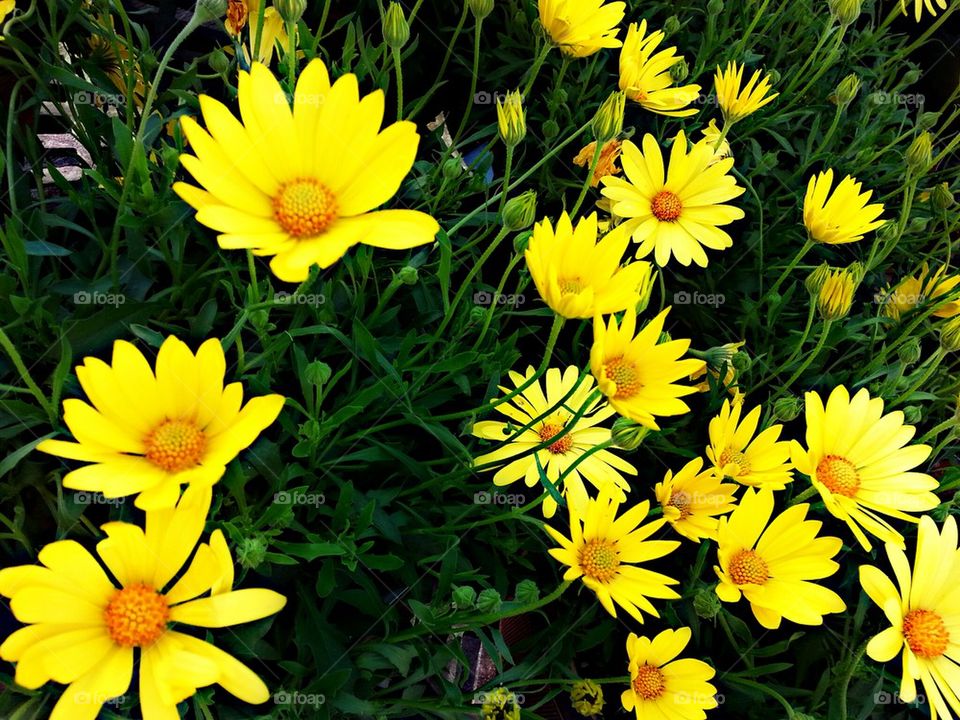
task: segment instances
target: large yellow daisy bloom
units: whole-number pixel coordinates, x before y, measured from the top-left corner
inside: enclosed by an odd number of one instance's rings
[[[738,485],[722,483],[722,477],[712,468],[703,471],[703,459],[698,457],[690,461],[675,475],[669,469],[662,482],[656,485],[655,494],[663,510],[664,517],[676,532],[697,543],[703,538],[716,540],[719,523],[718,517],[733,510],[735,503],[734,493]]]
[[[760,70],[756,70],[744,88],[743,84],[745,66],[730,61],[724,70],[718,66],[715,75],[715,93],[724,118],[725,125],[729,126],[754,113],[778,97],[778,93],[770,94],[771,86],[769,75],[764,76]]]
[[[636,306],[653,282],[652,266],[646,262],[635,262],[621,268],[620,263],[629,242],[629,235],[612,231],[598,241],[597,213],[593,213],[574,224],[564,211],[557,221],[555,229],[547,218],[536,224],[525,253],[528,268],[541,297],[555,313],[569,319],[582,319],[619,312]]]
[[[509,419],[508,423],[497,421],[479,421],[473,426],[472,433],[476,437],[502,442],[562,401],[559,408],[536,423],[514,440],[476,458],[475,465],[504,462],[492,478],[495,485],[504,486],[523,479],[528,488],[540,485],[540,467],[549,481],[556,484],[561,474],[584,453],[611,439],[611,429],[598,426],[615,414],[613,408],[599,399],[592,402],[566,435],[534,454],[529,451],[566,430],[575,415],[587,402],[594,389],[594,379],[586,376],[577,386],[580,370],[572,365],[561,372],[557,367],[547,370],[544,389],[539,379],[511,400],[497,405],[496,410]],[[623,474],[637,475],[636,467],[606,449],[592,453],[566,476],[561,492],[569,504],[583,505],[588,497],[583,479],[599,490],[607,486],[616,487],[615,493],[623,502],[630,487]],[[514,388],[500,387],[506,393],[526,383],[535,372],[533,367],[528,367],[524,375],[511,371],[508,376]],[[550,518],[556,513],[557,501],[548,493],[543,503],[543,516]]]
[[[913,0],[915,13],[915,18],[917,22],[921,21],[925,8],[932,16],[936,16],[938,11],[934,4],[942,10],[947,9],[948,5],[947,0]],[[907,0],[901,0],[901,6],[905,15],[908,14]]]
[[[886,221],[877,219],[884,211],[883,204],[867,204],[873,195],[871,190],[861,193],[862,184],[850,175],[846,176],[831,193],[835,171],[829,169],[810,178],[804,202],[804,223],[811,239],[822,244],[843,244],[859,241],[869,232],[883,226]]]
[[[635,23],[630,24],[619,58],[619,86],[628,98],[652,112],[668,116],[681,117],[695,114],[698,110],[687,107],[699,97],[701,87],[694,84],[673,88],[674,82],[669,69],[682,60],[682,56],[676,54],[676,47],[670,47],[655,53],[665,36],[662,29],[647,35],[647,23],[644,19],[639,26]]]
[[[790,461],[790,443],[779,439],[784,426],[774,424],[757,434],[762,409],[759,405],[754,408],[741,420],[743,403],[725,400],[719,414],[710,421],[708,428],[710,444],[706,449],[707,458],[721,475],[735,480],[745,485],[781,490],[793,480]]]
[[[78,379],[90,402],[72,398],[64,401],[64,422],[78,441],[45,440],[36,447],[39,451],[89,464],[68,473],[63,479],[64,488],[100,492],[111,499],[137,494],[136,506],[146,510],[172,507],[177,502],[182,484],[214,485],[225,472],[225,465],[251,444],[277,417],[286,398],[275,394],[250,399],[242,408],[243,388],[239,382],[224,386],[226,361],[219,339],[206,340],[194,355],[184,343],[170,335],[158,351],[155,373],[146,359],[130,342],[115,341],[111,365],[90,356],[76,370]]]
[[[832,559],[841,550],[842,542],[838,537],[816,536],[822,525],[820,521],[806,520],[809,504],[796,504],[771,520],[775,504],[772,490],[747,488],[734,512],[720,519],[718,538],[718,562],[715,571],[720,581],[716,588],[717,595],[723,602],[738,602],[742,596],[747,599],[758,622],[765,628],[777,629],[784,618],[798,624],[821,625],[825,614],[841,612],[847,607],[837,593],[811,581],[825,578],[834,574],[840,565]]]
[[[0,647],[0,658],[16,664],[15,682],[32,691],[51,681],[68,685],[50,716],[51,720],[95,720],[104,702],[127,693],[138,654],[140,702],[144,720],[178,720],[177,704],[193,695],[200,688],[217,684],[247,703],[266,703],[270,692],[258,676],[232,656],[201,639],[169,628],[171,622],[203,628],[220,628],[258,620],[278,612],[287,600],[269,589],[233,589],[233,562],[222,532],[215,529],[207,543],[199,543],[212,497],[210,487],[189,487],[175,508],[147,512],[146,527],[114,521],[101,526],[108,537],[96,545],[101,563],[79,543],[68,539],[46,545],[38,554],[41,564],[0,569],[0,594],[9,598],[12,612],[26,626],[10,635]],[[107,576],[104,565],[117,583]]]
[[[242,125],[223,104],[205,95],[199,98],[206,130],[188,116],[181,123],[194,155],[182,154],[181,164],[204,189],[178,181],[173,189],[197,211],[196,221],[219,232],[218,241],[222,249],[252,249],[256,255],[273,256],[270,267],[279,279],[297,283],[307,278],[311,266],[329,267],[357,243],[392,249],[404,249],[432,242],[440,226],[429,214],[407,209],[374,210],[395,195],[415,160],[419,139],[414,122],[398,121],[381,131],[385,97],[380,89],[360,99],[356,75],[346,73],[331,85],[325,64],[316,58],[299,74],[292,112],[284,91],[266,66],[255,62],[250,72],[239,73],[238,94]]]
[[[605,0],[539,0],[538,4],[540,23],[553,44],[557,45],[564,53],[572,57],[585,57],[593,54],[604,48],[617,48],[623,44],[617,38],[619,30],[618,26],[624,17],[626,5],[623,1],[604,4]]]
[[[940,532],[930,516],[920,518],[915,558],[912,569],[903,550],[888,542],[885,548],[899,588],[877,567],[866,565],[859,567],[860,582],[867,595],[884,613],[891,626],[872,638],[867,646],[867,655],[877,662],[886,663],[902,653],[902,676],[899,692],[900,700],[906,704],[917,699],[916,680],[920,680],[933,720],[939,717],[950,718],[960,715],[960,599],[960,553],[957,524],[954,516],[947,517]]]
[[[912,471],[928,458],[932,449],[926,445],[907,445],[915,435],[915,426],[905,425],[902,411],[883,414],[884,401],[880,398],[871,398],[867,390],[862,388],[851,400],[846,387],[838,386],[831,393],[825,406],[816,391],[805,394],[806,436],[807,450],[794,440],[791,444],[792,461],[798,471],[807,475],[821,496],[828,511],[846,523],[865,550],[870,551],[872,546],[864,531],[903,548],[904,538],[880,514],[915,523],[918,518],[907,513],[928,511],[940,503],[931,491],[937,488],[939,482],[928,474]]]
[[[615,603],[639,622],[643,623],[643,611],[655,617],[660,616],[648,598],[675,599],[681,597],[667,586],[678,584],[676,580],[638,565],[666,556],[681,544],[677,541],[647,540],[667,522],[662,518],[640,525],[648,515],[650,505],[648,501],[641,502],[617,517],[620,501],[609,487],[601,490],[597,498],[590,498],[583,506],[569,505],[570,537],[566,538],[551,526],[545,526],[546,532],[562,546],[548,551],[553,557],[569,567],[564,576],[565,581],[581,579],[585,586],[596,593],[598,600],[611,615],[616,617]]]
[[[680,360],[690,346],[689,338],[659,343],[665,320],[670,308],[666,308],[636,333],[636,313],[629,308],[618,326],[615,316],[609,317],[609,324],[605,326],[602,317],[596,316],[594,322],[594,341],[591,350],[591,371],[598,382],[599,388],[619,414],[654,430],[660,430],[654,416],[676,416],[689,412],[689,406],[678,398],[698,392],[695,387],[675,383],[682,378],[688,378],[699,371],[705,364],[703,360],[695,359]]]
[[[630,633],[626,642],[631,686],[621,694],[622,707],[629,712],[634,712],[637,720],[703,720],[706,711],[717,707],[716,688],[709,682],[715,675],[715,669],[701,660],[690,658],[677,659],[692,637],[691,628],[685,627],[674,630],[666,629],[652,639]]]
[[[729,173],[734,163],[732,158],[717,160],[712,146],[701,140],[690,148],[682,130],[675,138],[670,156],[669,169],[665,172],[660,146],[652,135],[644,135],[641,151],[631,140],[623,143],[621,161],[626,178],[604,177],[602,194],[611,200],[611,212],[624,220],[616,231],[628,233],[639,246],[636,257],[641,258],[653,253],[657,265],[665,266],[672,256],[685,267],[693,263],[705,268],[709,262],[703,247],[722,251],[734,244],[730,236],[718,227],[743,218],[745,213],[737,207],[721,204],[741,196],[745,191]]]

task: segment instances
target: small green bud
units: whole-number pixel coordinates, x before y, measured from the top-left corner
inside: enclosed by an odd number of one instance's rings
[[[918,338],[914,337],[898,349],[898,357],[901,363],[905,365],[911,365],[919,362],[922,356],[921,344]]]
[[[408,42],[410,35],[410,28],[401,5],[397,2],[390,2],[388,7],[384,16],[382,27],[384,40],[389,47],[397,49],[401,48]]]
[[[532,235],[532,231],[523,231],[514,236],[513,245],[514,251],[519,254],[525,252],[529,243],[529,241]]]
[[[201,23],[218,20],[226,14],[227,8],[227,0],[197,0],[194,10],[194,20]]]
[[[494,0],[467,0],[467,4],[476,21],[481,21],[487,17],[492,11],[494,7]]]
[[[453,586],[452,595],[452,600],[457,609],[471,608],[475,605],[477,594],[475,589],[470,586]]]
[[[503,227],[512,232],[524,230],[532,226],[536,219],[537,199],[536,192],[531,190],[510,199],[505,203],[503,214]]]
[[[910,405],[903,408],[904,419],[906,423],[914,425],[921,421],[923,417],[923,411],[921,407],[914,405]]]
[[[712,619],[718,615],[721,610],[721,603],[714,590],[710,588],[705,587],[698,590],[693,599],[693,608],[698,617],[706,619]]]
[[[747,352],[741,350],[734,355],[731,362],[732,367],[740,374],[747,372],[750,368],[752,364],[752,360],[750,356]]]
[[[934,187],[931,193],[931,202],[934,208],[938,210],[946,210],[952,207],[955,203],[955,198],[947,182],[942,182]]]
[[[917,126],[922,130],[927,130],[933,128],[939,121],[941,114],[938,112],[924,112],[919,117],[917,121]]]
[[[295,24],[300,20],[306,10],[307,0],[274,0],[273,4],[279,14],[285,23]]]
[[[916,235],[925,232],[930,222],[930,218],[917,216],[910,219],[907,228],[907,234],[911,234]]]
[[[716,16],[720,15],[723,11],[725,6],[723,0],[710,0],[707,4],[707,11],[709,15]]]
[[[941,323],[940,330],[940,346],[947,352],[955,352],[960,350],[960,316],[957,316]]]
[[[670,68],[670,73],[671,77],[675,83],[681,83],[686,80],[689,75],[689,65],[684,57],[682,58]]]
[[[328,382],[332,374],[332,369],[327,363],[320,361],[313,361],[306,366],[304,375],[306,380],[313,385],[320,386]]]
[[[835,92],[830,99],[836,105],[841,108],[846,108],[855,98],[859,91],[861,84],[860,78],[855,74],[851,73],[842,79],[838,85]]]
[[[907,170],[915,175],[922,175],[928,170],[933,160],[933,156],[932,137],[929,132],[924,131],[915,138],[908,149],[906,155]]]
[[[498,611],[503,603],[500,594],[494,589],[488,588],[481,591],[477,599],[477,607],[480,612],[485,613],[494,613]]]
[[[797,396],[788,396],[779,399],[774,402],[773,409],[773,417],[780,422],[789,422],[797,418],[802,411],[803,407],[802,401]]]
[[[914,68],[904,74],[902,83],[905,85],[912,85],[916,83],[921,78],[921,73],[919,69]]]
[[[771,85],[776,85],[780,83],[781,75],[779,71],[775,69],[771,69],[767,71],[767,77]]]
[[[515,599],[525,605],[534,603],[540,598],[540,591],[535,581],[528,579],[518,582],[515,593]]]
[[[634,421],[624,417],[618,417],[614,422],[612,428],[612,438],[616,447],[627,451],[631,451],[637,449],[643,442],[646,437],[652,430]]]
[[[309,419],[298,427],[300,437],[309,441],[316,441],[320,436],[320,423],[314,419]]]
[[[861,13],[861,0],[830,0],[830,10],[833,15],[840,24],[845,27],[854,23]]]
[[[809,294],[813,297],[817,297],[826,279],[830,274],[830,267],[828,263],[824,262],[812,271],[805,281],[805,286]]]
[[[543,123],[542,128],[542,132],[545,140],[550,141],[554,139],[559,135],[560,131],[558,123],[552,118],[550,118]]]
[[[469,319],[470,324],[478,324],[484,322],[486,315],[486,308],[476,305],[470,308]]]
[[[402,268],[397,274],[397,277],[400,282],[406,285],[411,286],[415,285],[418,281],[418,272],[417,268],[407,265]]]
[[[255,569],[264,562],[268,546],[267,541],[261,536],[256,535],[248,537],[244,537],[239,544],[237,548],[237,559],[241,566],[247,569]]]
[[[591,123],[594,139],[601,145],[619,136],[623,128],[625,105],[625,94],[619,91],[611,93],[598,110]]]
[[[230,60],[222,50],[216,49],[209,57],[208,61],[211,68],[218,74],[223,75],[229,71],[230,67]]]
[[[677,33],[681,28],[681,23],[677,15],[670,15],[665,22],[663,26],[663,33],[668,37]]]
[[[462,163],[462,161],[456,158],[448,158],[442,165],[441,169],[443,177],[448,180],[454,180],[462,174],[464,169]]]

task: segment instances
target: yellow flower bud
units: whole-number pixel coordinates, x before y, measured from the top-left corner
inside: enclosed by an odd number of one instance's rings
[[[397,2],[391,2],[388,7],[384,16],[383,23],[383,36],[385,41],[389,47],[398,49],[403,47],[408,42],[410,35],[410,28],[405,16],[401,5]]]
[[[906,163],[909,171],[915,174],[920,175],[924,174],[929,168],[933,160],[933,156],[932,137],[929,132],[924,131],[915,138],[908,149],[906,155]]]
[[[496,104],[500,137],[508,147],[514,147],[522,141],[526,134],[526,125],[525,112],[519,91],[508,92],[503,101],[497,96]]]
[[[834,321],[842,319],[848,315],[851,309],[854,293],[858,284],[855,274],[846,269],[831,271],[825,279],[818,295],[817,306],[822,318],[827,321]]]
[[[619,91],[611,93],[598,110],[591,123],[594,139],[602,144],[619,136],[623,128],[625,105],[625,94]]]

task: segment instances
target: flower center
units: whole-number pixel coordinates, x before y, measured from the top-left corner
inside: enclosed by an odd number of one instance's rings
[[[617,570],[620,564],[618,553],[614,545],[606,540],[596,539],[588,541],[580,551],[579,558],[580,566],[585,575],[603,583],[610,582],[617,574]]]
[[[204,432],[191,420],[167,420],[153,429],[145,439],[146,456],[153,464],[170,472],[177,472],[196,466],[206,449],[206,438]]]
[[[663,222],[674,222],[680,217],[682,209],[682,203],[679,197],[675,193],[664,190],[653,197],[651,204],[651,211],[656,218]]]
[[[644,665],[638,668],[636,676],[632,679],[632,686],[635,694],[644,700],[652,700],[661,696],[664,692],[666,688],[665,679],[663,674],[659,667]]]
[[[297,239],[313,237],[324,232],[337,215],[337,205],[336,198],[326,186],[313,178],[303,178],[284,183],[273,200],[274,216],[277,221],[288,234]]]
[[[677,508],[680,513],[680,520],[686,519],[691,513],[691,508],[692,498],[688,492],[681,490],[676,490],[671,494],[668,505]]]
[[[147,585],[137,584],[117,591],[104,609],[104,618],[108,632],[113,641],[122,647],[145,647],[151,645],[165,632],[169,614],[169,609],[165,598]]]
[[[569,451],[573,445],[573,438],[570,432],[553,443],[547,448],[550,453],[561,455]],[[539,431],[539,436],[542,442],[548,441],[563,431],[565,426],[551,423],[545,423]]]
[[[626,360],[622,355],[611,359],[604,365],[604,372],[607,378],[614,382],[616,386],[615,398],[628,398],[637,394],[642,386],[636,365]]]
[[[750,464],[745,455],[745,454],[732,448],[728,448],[721,453],[719,460],[719,464],[721,469],[730,464],[737,465],[737,475],[744,475],[750,473]]]
[[[909,647],[918,656],[924,658],[935,658],[943,655],[949,644],[950,635],[941,616],[937,612],[921,609],[907,613],[903,621],[903,633]]]
[[[854,498],[860,486],[860,479],[854,464],[845,458],[837,455],[826,455],[819,463],[815,471],[817,479],[833,493]]]
[[[583,289],[582,281],[578,278],[562,278],[558,280],[558,286],[562,295],[573,295],[581,293]]]
[[[763,584],[770,578],[767,564],[754,550],[743,549],[731,558],[729,565],[729,573],[735,584],[739,585],[750,584]]]

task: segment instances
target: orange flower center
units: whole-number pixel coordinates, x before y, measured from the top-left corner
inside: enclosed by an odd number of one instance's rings
[[[903,633],[909,647],[919,657],[929,659],[935,658],[944,654],[949,644],[950,635],[941,616],[937,612],[921,609],[908,612],[903,621]]]
[[[169,472],[178,472],[195,466],[201,458],[206,448],[206,435],[192,420],[167,420],[152,430],[145,439],[146,457],[155,465]]]
[[[819,463],[815,471],[817,479],[833,493],[854,498],[860,486],[860,479],[854,464],[845,458],[837,455],[826,455]]]
[[[117,591],[109,602],[104,612],[104,619],[110,637],[119,645],[125,647],[145,647],[151,645],[165,632],[169,616],[169,609],[165,598],[147,585],[137,584]]]
[[[568,433],[546,448],[551,453],[561,455],[569,451],[573,445],[573,438],[571,433]],[[541,441],[548,441],[564,430],[564,426],[560,425],[547,423],[542,426],[538,433]]]
[[[690,496],[686,491],[681,490],[677,490],[672,492],[669,500],[668,505],[677,508],[680,513],[680,520],[686,519],[691,513],[691,506],[692,500]]]
[[[719,460],[719,464],[721,469],[732,463],[737,466],[738,476],[750,473],[750,464],[744,453],[731,448],[728,448],[721,453]]]
[[[636,676],[632,679],[632,687],[636,695],[645,700],[652,700],[661,696],[664,692],[666,688],[665,678],[659,667],[644,665],[638,668]]]
[[[607,378],[616,384],[615,398],[628,398],[637,394],[642,387],[637,366],[633,363],[626,360],[622,355],[611,359],[604,365],[604,372]]]
[[[311,177],[287,182],[282,185],[273,200],[274,217],[284,230],[291,236],[298,239],[313,237],[323,233],[337,216],[337,204],[335,195],[324,185]]]
[[[572,295],[579,294],[583,289],[582,281],[578,278],[563,278],[558,280],[558,286],[562,295]]]
[[[767,563],[752,549],[743,549],[732,557],[729,564],[729,574],[736,585],[752,584],[763,584],[770,578]]]
[[[587,542],[580,550],[579,559],[581,570],[589,577],[603,583],[610,582],[617,574],[617,570],[620,564],[618,553],[613,543],[606,540],[594,539]]]
[[[653,197],[651,204],[651,211],[656,218],[663,222],[674,222],[680,217],[682,209],[682,203],[679,197],[675,193],[664,190]]]

